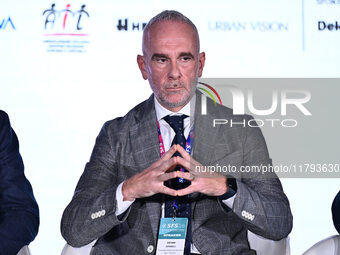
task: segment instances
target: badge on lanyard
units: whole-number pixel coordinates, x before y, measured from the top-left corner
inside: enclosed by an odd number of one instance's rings
[[[158,238],[156,255],[183,255],[185,246],[186,234],[187,234],[188,218],[161,218],[159,229],[159,233]]]

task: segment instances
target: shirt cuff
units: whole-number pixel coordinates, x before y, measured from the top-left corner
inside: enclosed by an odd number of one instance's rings
[[[116,208],[116,213],[115,211],[116,216],[118,216],[124,213],[132,204],[135,200],[131,201],[123,201],[122,187],[124,182],[123,182],[119,184],[116,190],[116,203],[117,201]]]
[[[221,201],[225,204],[225,205],[232,209],[233,207],[234,201],[236,196],[236,192],[233,196],[227,199]]]
[[[235,200],[235,196],[237,193],[238,192],[233,189],[229,187],[228,192],[220,196],[219,197],[220,200],[227,206],[231,209],[233,208],[234,200]]]

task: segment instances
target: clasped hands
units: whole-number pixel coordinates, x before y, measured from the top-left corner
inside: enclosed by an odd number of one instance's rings
[[[227,178],[225,175],[214,173],[204,173],[196,172],[195,169],[201,169],[202,165],[191,157],[180,145],[173,145],[161,158],[146,169],[128,179],[123,183],[122,192],[124,201],[132,201],[137,198],[148,197],[158,193],[174,196],[182,196],[197,192],[210,196],[219,196],[227,192],[228,188],[227,183]],[[183,189],[175,190],[165,186],[164,182],[177,177],[191,181],[191,185]],[[189,172],[173,171],[177,165],[184,167]],[[172,157],[177,150],[183,157],[177,156]]]

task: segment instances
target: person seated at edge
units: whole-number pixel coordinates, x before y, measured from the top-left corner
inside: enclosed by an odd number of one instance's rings
[[[16,255],[22,247],[32,242],[38,233],[39,221],[39,209],[33,194],[32,188],[24,173],[24,165],[19,150],[19,145],[17,137],[14,131],[11,127],[8,115],[4,112],[0,110],[0,255]]]
[[[332,216],[334,225],[338,233],[340,234],[340,191],[339,191],[334,200],[332,204]]]
[[[187,17],[176,11],[163,11],[149,21],[143,32],[142,55],[137,55],[137,62],[143,78],[149,81],[153,93],[150,98],[138,105],[123,117],[106,122],[97,138],[91,157],[77,185],[73,198],[65,210],[61,222],[61,233],[69,245],[76,247],[80,247],[98,239],[90,254],[156,254],[160,219],[182,217],[187,219],[188,225],[183,254],[256,254],[249,246],[247,238],[247,230],[268,239],[277,240],[287,237],[292,228],[292,218],[289,202],[283,191],[280,181],[274,173],[255,173],[235,178],[220,173],[208,178],[196,169],[203,166],[235,164],[245,166],[258,166],[271,164],[264,138],[258,127],[239,126],[231,128],[214,128],[211,121],[216,118],[231,119],[235,122],[248,121],[251,116],[243,115],[233,115],[232,110],[207,99],[207,117],[200,114],[201,94],[196,91],[197,79],[201,77],[205,62],[205,53],[200,51],[199,35],[196,27]],[[181,167],[187,171],[176,171]]]

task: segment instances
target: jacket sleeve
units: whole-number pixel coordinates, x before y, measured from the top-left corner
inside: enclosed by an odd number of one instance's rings
[[[119,184],[117,178],[117,168],[119,167],[115,156],[117,153],[113,145],[113,136],[114,128],[110,127],[110,123],[106,123],[98,136],[89,162],[86,164],[85,169],[78,183],[73,197],[70,203],[64,211],[61,222],[61,233],[67,243],[74,247],[79,247],[87,244],[94,240],[99,238],[106,234],[111,229],[115,226],[125,221],[130,211],[130,207],[124,214],[123,217],[117,217],[115,213],[117,204],[116,199],[116,190]]]
[[[291,231],[293,218],[291,212],[288,199],[283,191],[281,183],[276,174],[269,169],[272,164],[263,135],[259,127],[248,127],[244,129],[242,136],[243,157],[242,166],[239,166],[240,174],[236,179],[237,189],[233,206],[233,211],[244,223],[247,229],[256,234],[271,240],[279,240],[288,236]],[[248,115],[247,120],[252,119]]]
[[[28,244],[34,239],[37,234],[39,225],[39,209],[34,197],[31,185],[24,175],[24,167],[22,159],[19,153],[19,146],[17,137],[10,125],[9,119],[6,113],[0,111],[0,255],[7,255],[16,254],[23,246]]]

